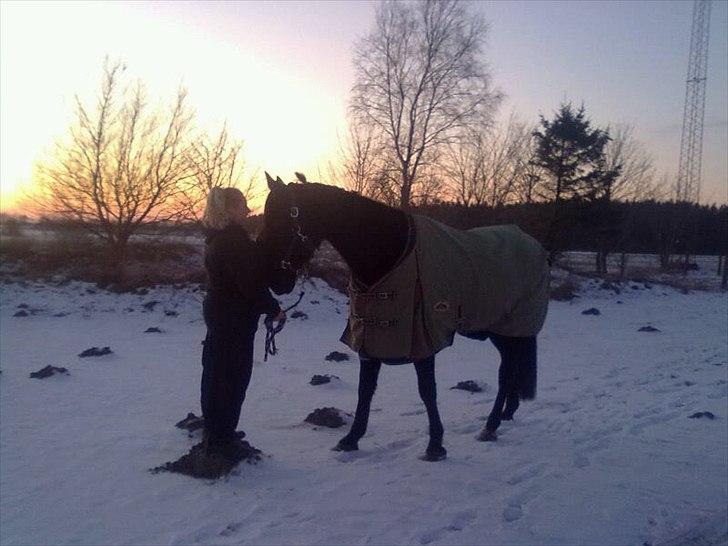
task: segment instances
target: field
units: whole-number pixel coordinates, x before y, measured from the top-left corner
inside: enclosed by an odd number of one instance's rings
[[[618,290],[604,289],[599,281],[571,276],[578,296],[569,302],[553,302],[540,339],[539,395],[502,426],[498,443],[475,441],[494,398],[498,359],[492,345],[460,338],[438,356],[437,377],[449,459],[434,464],[418,460],[427,443],[427,424],[411,365],[383,368],[368,432],[354,454],[329,451],[345,431],[313,427],[302,421],[313,409],[330,406],[354,412],[358,367],[353,355],[338,341],[347,311],[346,296],[320,282],[308,283],[300,310],[307,316],[291,319],[277,342],[281,353],[262,362],[262,331],[256,345],[256,363],[241,422],[250,442],[266,454],[258,465],[242,465],[227,479],[205,482],[175,474],[151,474],[148,469],[183,454],[195,441],[173,425],[190,411],[199,413],[200,342],[205,332],[200,316],[201,292],[194,286],[162,286],[119,295],[82,282],[4,282],[0,301],[0,543],[5,544],[650,544],[725,544],[728,495],[728,304],[724,292],[689,292],[644,282],[623,283]],[[36,380],[28,375],[47,365],[66,367],[69,373]],[[80,352],[92,346],[109,346],[114,353],[96,358],[78,358]],[[470,379],[486,386],[480,394],[451,389],[457,382]],[[323,357],[332,350],[348,352],[351,361],[326,362]],[[311,386],[312,374],[338,375],[329,385]],[[600,315],[581,314],[594,306]],[[638,331],[648,325],[658,331]],[[153,326],[161,333],[144,333]]]

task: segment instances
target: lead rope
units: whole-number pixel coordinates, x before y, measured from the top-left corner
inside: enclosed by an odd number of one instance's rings
[[[277,354],[277,348],[275,340],[275,336],[282,330],[285,324],[285,321],[281,321],[276,327],[273,327],[266,321],[266,334],[265,345],[264,362],[267,362],[268,355],[273,355]],[[302,289],[296,302],[283,310],[286,313],[297,306],[301,301],[305,293]]]

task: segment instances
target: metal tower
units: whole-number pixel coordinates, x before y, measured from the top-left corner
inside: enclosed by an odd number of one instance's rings
[[[677,201],[699,202],[700,196],[702,149],[706,83],[711,0],[694,0],[690,49],[687,76],[678,178],[677,183]]]

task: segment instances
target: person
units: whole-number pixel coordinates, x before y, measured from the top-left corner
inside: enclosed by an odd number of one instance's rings
[[[260,316],[264,314],[269,325],[282,324],[287,317],[267,288],[265,260],[261,249],[249,236],[244,226],[249,211],[244,195],[237,188],[212,188],[209,193],[203,218],[203,224],[207,231],[204,262],[208,277],[208,289],[203,304],[203,314],[207,330],[202,353],[201,406],[204,423],[204,445],[206,452],[224,454],[227,449],[234,449],[237,437],[236,430],[252,371],[254,339]]]

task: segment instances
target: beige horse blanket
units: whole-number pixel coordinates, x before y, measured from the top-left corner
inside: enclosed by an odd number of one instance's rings
[[[547,261],[547,253],[540,243],[513,224],[478,228],[465,231],[454,229],[423,216],[412,215],[416,239],[414,246],[390,272],[372,286],[364,287],[352,279],[350,286],[350,312],[348,326],[341,339],[352,349],[372,358],[406,360],[423,360],[451,344],[455,333],[487,332],[516,337],[536,336],[544,324],[548,305],[549,267]]]

